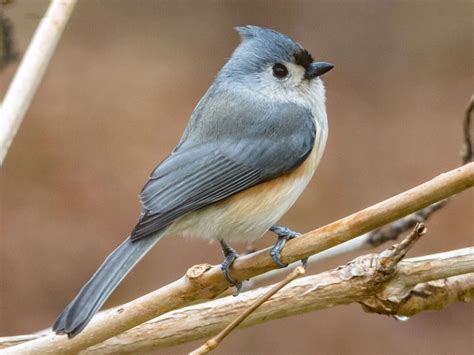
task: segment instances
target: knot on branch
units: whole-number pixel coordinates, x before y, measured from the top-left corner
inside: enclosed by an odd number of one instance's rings
[[[394,273],[397,265],[405,256],[414,244],[418,241],[420,237],[426,233],[427,229],[423,223],[417,223],[413,231],[401,242],[384,251],[379,255],[377,267],[378,271],[386,274],[390,274]]]
[[[360,303],[365,312],[382,314],[394,316],[413,316],[413,309],[416,303],[423,302],[434,295],[438,296],[440,303],[434,307],[441,309],[445,307],[447,302],[445,301],[448,291],[446,283],[446,280],[437,280],[429,283],[421,284],[417,285],[412,289],[403,294],[398,297],[387,297],[382,293],[370,297]]]
[[[339,276],[343,280],[349,280],[355,277],[363,277],[372,279],[376,270],[375,265],[377,264],[378,254],[369,254],[367,255],[359,256],[345,265],[339,266],[336,270]]]
[[[192,298],[195,293],[199,293],[206,294],[206,297],[211,298],[215,298],[229,287],[218,282],[219,278],[223,278],[219,268],[216,269],[214,266],[206,263],[195,265],[188,269],[184,277],[186,284],[187,282],[190,290],[188,295]]]
[[[420,312],[430,310],[440,310],[446,307],[455,301],[462,302],[469,302],[474,296],[474,274],[460,275],[444,279],[418,284],[410,290],[395,297],[393,295],[389,297],[382,293],[379,293],[360,302],[365,312],[381,314],[399,317],[410,317]]]
[[[205,273],[212,268],[212,265],[206,263],[202,264],[195,265],[188,269],[185,275],[187,279],[193,283],[199,283],[200,278],[202,278]]]
[[[418,241],[420,237],[426,233],[427,229],[423,223],[417,223],[413,231],[403,240],[399,243],[394,245],[390,248],[385,250],[379,254],[371,254],[359,257],[347,264],[337,269],[340,277],[344,280],[348,280],[354,277],[361,277],[361,285],[366,288],[376,289],[386,285],[387,282],[396,275],[398,263],[403,259],[414,244]]]

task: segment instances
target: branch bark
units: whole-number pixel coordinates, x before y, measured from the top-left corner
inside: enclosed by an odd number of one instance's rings
[[[7,92],[1,107],[0,116],[0,166],[1,166],[7,154],[9,148],[12,142],[45,72],[48,64],[56,47],[65,26],[73,10],[76,0],[53,0],[50,5],[45,16],[43,17],[13,80]]]
[[[189,355],[197,355],[206,354],[215,349],[230,332],[239,326],[248,316],[269,299],[273,295],[290,282],[305,273],[305,269],[307,262],[304,267],[300,266],[296,268],[282,281],[272,287],[269,291],[259,298],[253,303],[231,323],[224,328],[220,333],[195,350],[189,353]],[[380,255],[377,265],[377,269],[385,276],[393,274],[398,264],[405,256],[411,247],[425,234],[427,229],[423,223],[418,223],[410,234],[400,243],[394,246]]]
[[[469,301],[474,293],[474,248],[467,248],[451,252],[436,254],[423,258],[408,259],[399,263],[395,272],[388,273],[380,266],[384,254],[371,254],[359,257],[343,266],[323,273],[298,279],[289,284],[256,310],[239,328],[243,328],[290,316],[356,302],[362,303],[364,310],[391,315],[411,316],[422,311],[443,308],[456,301]],[[129,353],[164,348],[212,336],[220,331],[239,314],[274,286],[269,286],[243,293],[238,297],[229,296],[224,298],[172,311],[82,352],[80,354]]]
[[[280,290],[291,282],[305,273],[305,270],[303,266],[299,266],[292,271],[284,280],[274,285],[265,293],[248,306],[249,307],[230,323],[219,333],[200,347],[189,353],[189,355],[201,355],[209,353],[216,348],[223,340],[227,336],[255,311],[259,307],[266,302]]]
[[[44,353],[49,352],[78,352],[108,339],[171,310],[183,307],[198,300],[212,299],[229,287],[222,274],[219,266],[212,266],[207,263],[191,267],[183,278],[126,304],[117,309],[106,311],[95,317],[83,333],[72,339],[62,336],[52,335],[10,348],[15,351]],[[384,225],[469,188],[474,185],[474,162],[441,175],[423,184],[375,205],[289,241],[282,252],[282,262],[289,263],[297,261]],[[245,280],[276,268],[267,249],[238,258],[231,270],[232,276],[237,280]]]
[[[369,312],[394,316],[399,319],[405,317],[411,317],[421,312],[428,311],[440,310],[455,302],[470,302],[474,296],[474,273],[467,273],[469,274],[454,276],[444,279],[421,283],[410,289],[406,290],[402,293],[389,295],[375,295],[360,302],[366,312]]]
[[[418,223],[426,221],[433,213],[439,210],[446,205],[449,199],[446,199],[429,206],[380,228],[323,251],[313,256],[308,259],[308,265],[310,265],[333,257],[357,251],[368,251],[390,241],[395,241],[405,232],[412,228]],[[252,289],[257,285],[270,279],[288,273],[288,269],[293,269],[299,265],[299,261],[290,265],[289,268],[281,269],[276,269],[256,277],[243,284],[243,290],[248,290]]]
[[[283,289],[253,313],[239,328],[244,328],[269,321],[303,313],[356,302],[360,303],[365,311],[400,317],[409,317],[423,311],[438,310],[446,307],[453,302],[469,302],[474,295],[474,247],[401,261],[398,265],[397,271],[388,275],[377,268],[381,255],[371,254],[359,257],[345,265],[323,273],[298,279]],[[211,336],[221,330],[238,314],[273,287],[269,286],[242,293],[237,297],[231,296],[172,311],[97,345],[82,351],[81,354],[130,353],[168,347]],[[0,338],[0,349],[45,336],[44,333],[20,336]]]

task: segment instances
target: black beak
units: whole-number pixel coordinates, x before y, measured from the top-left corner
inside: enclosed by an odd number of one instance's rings
[[[329,63],[323,62],[313,62],[306,68],[305,77],[307,79],[312,79],[316,77],[318,77],[326,73],[331,70],[334,66],[335,65]]]

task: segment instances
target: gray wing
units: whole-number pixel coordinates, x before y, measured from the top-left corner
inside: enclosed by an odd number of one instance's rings
[[[316,128],[310,111],[298,105],[288,104],[249,105],[248,97],[244,100],[236,96],[219,101],[228,103],[223,107],[206,104],[206,96],[202,101],[194,113],[182,140],[174,152],[154,170],[140,195],[144,213],[130,236],[133,241],[147,236],[168,226],[180,216],[226,198],[255,185],[291,171],[300,165],[310,153],[314,144]],[[205,121],[200,120],[203,114],[207,116]]]

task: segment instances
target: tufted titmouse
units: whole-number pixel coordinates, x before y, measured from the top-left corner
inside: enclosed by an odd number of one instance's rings
[[[58,318],[53,327],[54,332],[72,337],[80,333],[118,285],[139,260],[165,235],[179,235],[206,238],[220,241],[225,257],[222,267],[225,276],[230,283],[239,286],[229,275],[228,269],[238,255],[225,241],[257,240],[269,229],[279,235],[271,253],[273,260],[280,266],[285,266],[280,260],[280,252],[286,240],[297,235],[289,229],[274,225],[293,204],[311,179],[323,153],[328,133],[325,105],[325,91],[320,76],[334,67],[329,63],[315,62],[310,54],[301,45],[284,35],[273,30],[253,26],[237,27],[241,42],[193,112],[188,125],[178,145],[166,159],[154,169],[141,192],[142,213],[130,236],[110,255]]]

